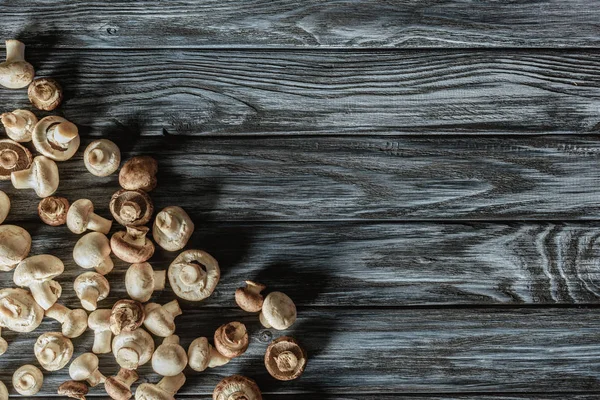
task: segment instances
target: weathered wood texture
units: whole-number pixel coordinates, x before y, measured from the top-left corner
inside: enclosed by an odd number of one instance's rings
[[[553,51],[436,51],[414,52],[388,51],[373,52],[207,51],[99,51],[38,49],[28,51],[28,56],[38,69],[40,76],[50,75],[60,80],[66,88],[66,101],[60,112],[82,127],[82,134],[99,134],[132,123],[140,124],[144,135],[159,135],[165,132],[174,135],[295,135],[500,134],[546,134],[597,133],[600,120],[600,51],[557,52]],[[2,109],[28,106],[25,92],[2,90]]]
[[[299,0],[201,1],[190,0],[162,2],[150,1],[84,1],[59,3],[46,0],[15,3],[9,0],[0,4],[0,13],[7,22],[0,27],[0,37],[18,37],[41,46],[54,43],[58,46],[95,48],[216,47],[400,47],[412,48],[433,47],[591,47],[600,45],[598,25],[600,9],[594,0],[560,0],[501,2],[488,0],[475,2],[461,0],[447,1],[427,0],[421,1]]]

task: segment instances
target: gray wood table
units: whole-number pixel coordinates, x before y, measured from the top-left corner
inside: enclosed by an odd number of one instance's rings
[[[201,303],[182,303],[185,314],[177,319],[177,332],[186,346],[197,336],[210,336],[220,324],[237,319],[247,324],[251,332],[250,351],[226,366],[201,373],[188,371],[179,399],[209,399],[218,380],[237,372],[255,378],[267,399],[294,400],[340,399],[591,400],[600,398],[600,225],[597,218],[600,211],[600,3],[590,0],[488,1],[226,0],[136,1],[98,0],[63,2],[26,0],[0,2],[0,38],[19,38],[28,44],[27,55],[40,76],[56,77],[65,87],[65,102],[57,112],[79,125],[83,148],[95,138],[110,138],[121,147],[125,159],[138,154],[153,155],[159,162],[159,187],[151,194],[157,209],[173,204],[186,208],[197,227],[188,247],[205,249],[220,261],[223,279],[212,297]],[[71,282],[82,271],[72,260],[72,248],[78,238],[65,227],[51,228],[37,220],[35,194],[0,183],[14,203],[8,222],[26,227],[33,236],[32,254],[52,253],[65,261],[62,304],[79,306]],[[289,294],[297,302],[300,320],[286,333],[261,328],[256,317],[236,308],[232,293],[248,278]],[[59,164],[61,183],[58,193],[72,201],[85,196],[93,201],[99,214],[109,217],[108,200],[118,188],[117,176],[97,179],[84,170],[81,150],[72,160]],[[310,358],[305,374],[294,382],[276,382],[265,370],[262,360],[268,342],[285,333],[302,341]],[[4,331],[10,350],[0,358],[0,380],[8,384],[15,366],[35,361],[32,346],[40,332],[60,330],[57,322],[48,320],[32,335]],[[113,289],[101,308],[126,295],[123,284],[126,263],[115,260],[116,268],[108,277]],[[29,107],[25,91],[0,90],[1,111]],[[40,397],[55,397],[57,386],[69,377],[66,369],[48,374]],[[151,262],[156,269],[165,269],[176,255],[159,250]],[[74,341],[77,355],[91,348],[91,332]],[[118,370],[112,357],[101,357],[101,371],[109,376]],[[141,381],[155,382],[160,378],[144,365]],[[0,287],[12,287],[12,273],[0,273]],[[175,298],[168,289],[153,298],[161,304]],[[95,388],[89,398],[106,399],[101,388]]]

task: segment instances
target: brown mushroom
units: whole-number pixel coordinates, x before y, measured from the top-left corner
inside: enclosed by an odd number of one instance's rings
[[[105,382],[105,391],[112,399],[117,400],[129,400],[132,396],[131,390],[131,386],[138,378],[138,374],[134,370],[130,370],[123,368],[121,368],[116,376],[112,376],[107,378]]]
[[[31,152],[23,146],[13,140],[7,139],[2,139],[0,142],[0,180],[10,180],[12,172],[28,170],[31,166],[33,159]]]
[[[265,285],[251,281],[245,281],[247,287],[241,287],[236,290],[235,294],[235,298],[236,302],[241,309],[248,312],[257,312],[261,311],[264,299],[263,295],[261,293],[266,287]]]
[[[52,226],[59,226],[66,223],[68,208],[69,210],[69,203],[67,199],[62,197],[51,196],[42,199],[38,205],[38,214],[41,220],[46,224]]]
[[[124,226],[137,226],[144,225],[150,221],[154,210],[152,201],[145,191],[137,190],[129,190],[121,189],[112,196],[109,207],[112,214],[117,222]]]
[[[213,400],[262,400],[262,395],[260,390],[255,381],[244,376],[234,375],[225,378],[218,383],[213,392]]]
[[[111,310],[110,325],[111,331],[116,335],[120,334],[123,331],[133,331],[140,327],[144,321],[145,315],[144,306],[139,302],[134,300],[124,299],[116,302]]]
[[[155,250],[154,244],[146,236],[150,228],[143,226],[128,226],[125,231],[116,232],[111,238],[110,243],[113,253],[120,259],[129,263],[139,263],[144,262],[151,258]]]
[[[220,326],[215,332],[214,339],[215,347],[219,353],[228,358],[233,358],[241,356],[247,349],[249,345],[249,339],[246,327],[243,323],[235,321]]]
[[[271,376],[278,380],[285,381],[296,379],[302,375],[306,366],[307,360],[307,356],[305,351],[294,338],[288,336],[284,336],[274,340],[267,348],[264,361],[267,370]]]
[[[30,101],[37,109],[45,111],[51,111],[58,107],[62,101],[63,97],[63,92],[61,87],[56,80],[49,78],[37,78],[29,85],[28,92],[28,96]]]
[[[88,386],[84,383],[71,380],[72,381],[67,381],[61,384],[58,388],[57,394],[71,398],[82,400],[86,400],[86,396],[89,390]]]
[[[28,142],[32,140],[32,133],[34,128],[38,121],[37,117],[31,111],[18,109],[11,112],[7,112],[0,115],[0,120],[4,126],[7,136],[11,139],[17,142]]]
[[[121,169],[119,176],[119,183],[124,189],[131,190],[141,190],[148,192],[154,189],[157,184],[156,176],[158,168],[156,160],[148,156],[136,156],[128,160]]]

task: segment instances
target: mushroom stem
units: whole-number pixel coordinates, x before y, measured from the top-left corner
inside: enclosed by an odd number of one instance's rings
[[[96,369],[95,371],[91,373],[89,377],[86,379],[90,386],[96,386],[101,383],[105,383],[106,377],[98,370],[100,369]]]
[[[174,376],[168,376],[164,377],[158,382],[157,386],[159,387],[171,395],[175,395],[179,390],[185,383],[186,379],[184,373],[180,373]]]
[[[58,303],[54,303],[54,305],[46,310],[45,313],[46,316],[57,321],[62,324],[65,321],[67,313],[71,310],[67,308],[67,307],[63,305]]]
[[[88,162],[92,165],[97,166],[102,164],[104,160],[110,157],[110,156],[104,149],[100,148],[96,148],[92,150],[91,150],[89,154],[89,158]]]
[[[1,337],[1,330],[2,328],[0,326],[0,355],[4,354],[7,350],[8,345],[5,339]]]
[[[57,301],[58,297],[54,291],[51,283],[51,279],[50,281],[38,282],[32,283],[29,287],[34,298],[37,303],[45,310],[49,309]]]
[[[49,139],[53,142],[63,147],[67,147],[70,142],[78,136],[78,130],[75,124],[67,121],[58,124],[49,129]]]
[[[165,288],[166,284],[166,270],[161,270],[163,271],[153,271],[154,282],[154,286],[153,290],[158,291],[162,290]],[[180,310],[179,304],[178,306],[179,310]]]
[[[202,281],[206,279],[206,271],[197,264],[190,262],[184,265],[181,271],[181,280],[184,284],[189,286],[193,285],[198,282]]]
[[[131,227],[126,227],[127,233],[124,237],[125,241],[135,246],[143,247],[146,242],[146,236],[148,231],[133,226]],[[123,217],[123,210],[125,209],[125,205],[121,211],[121,217]],[[139,210],[139,205],[132,203],[135,204]]]
[[[121,207],[119,214],[121,218],[125,221],[129,222],[134,221],[140,217],[141,213],[141,209],[140,205],[134,202],[130,201],[125,201]]]
[[[174,300],[170,302],[163,305],[164,310],[166,311],[174,317],[181,315],[182,313],[178,300]],[[171,338],[173,337],[172,335]]]
[[[135,371],[122,368],[121,368],[117,374],[116,378],[126,386],[129,387],[138,379],[138,375]]]
[[[105,330],[103,331],[95,331],[94,337],[93,350],[92,348],[93,353],[98,354],[105,354],[110,353],[111,349],[111,344],[112,332],[109,330]]]
[[[25,60],[25,44],[17,40],[6,40],[6,63],[20,62]]]
[[[110,230],[112,225],[112,221],[104,218],[94,213],[89,216],[88,226],[87,224],[87,229],[107,234]]]
[[[89,311],[97,309],[97,302],[100,294],[98,289],[92,286],[88,286],[83,289],[80,297],[81,303],[84,308]]]

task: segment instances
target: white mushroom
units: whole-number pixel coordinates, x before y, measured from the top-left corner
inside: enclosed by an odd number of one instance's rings
[[[109,176],[117,170],[121,161],[121,155],[119,147],[112,141],[105,139],[100,139],[90,143],[85,150],[84,155],[84,163],[88,171],[93,175],[101,177]]]
[[[33,66],[25,60],[25,44],[17,40],[14,39],[10,40],[6,40],[6,61],[0,63],[0,86],[10,89],[18,89],[28,86],[32,81],[35,74]]]
[[[62,327],[62,333],[65,337],[74,338],[81,336],[87,328],[88,314],[82,309],[71,309],[56,302],[53,306],[46,310],[45,315],[61,323]]]
[[[112,249],[115,255],[120,259],[129,263],[141,263],[151,258],[155,251],[155,247],[151,240],[146,237],[149,228],[142,226],[128,226],[125,231],[120,231],[113,234],[110,243]]]
[[[130,370],[123,368],[121,368],[116,376],[112,376],[107,378],[105,382],[105,391],[112,399],[117,400],[127,400],[131,398],[132,394],[130,389],[132,384],[138,379],[138,374],[134,370]]]
[[[4,113],[0,115],[0,120],[3,124],[8,137],[17,142],[28,142],[32,140],[32,133],[35,126],[38,121],[37,117],[31,111],[18,109],[11,112]]]
[[[14,272],[13,280],[16,285],[23,287],[28,287],[37,303],[45,310],[49,309],[57,300],[61,295],[62,289],[59,283],[52,279],[64,272],[64,264],[59,258],[54,256],[45,254],[29,257],[19,263]]]
[[[122,367],[133,370],[146,363],[150,360],[154,351],[154,343],[152,337],[147,332],[140,328],[133,331],[124,331],[113,338],[112,347],[112,351],[118,364]]]
[[[191,343],[188,349],[188,361],[189,367],[196,371],[201,372],[209,368],[213,368],[227,364],[231,360],[219,353],[208,341],[207,337],[199,337]]]
[[[38,121],[34,128],[32,137],[33,143],[37,151],[43,155],[55,161],[66,161],[73,157],[80,145],[80,138],[77,126],[62,117],[56,116],[48,116]]]
[[[85,272],[77,277],[74,282],[74,289],[84,309],[88,311],[94,311],[97,307],[97,302],[105,299],[108,295],[110,290],[110,286],[107,280],[101,274],[94,272]]]
[[[55,332],[48,332],[39,336],[34,346],[34,353],[38,361],[43,368],[48,371],[56,371],[62,369],[70,360],[73,354],[73,345],[70,339],[64,337],[61,333]]]
[[[36,329],[40,324],[43,318],[44,311],[35,301],[27,290],[16,288],[0,289],[0,327],[4,327],[17,332],[30,332]]]
[[[106,378],[98,369],[99,361],[98,357],[94,354],[89,352],[81,355],[72,362],[69,368],[69,374],[72,379],[76,381],[87,381],[89,385],[93,387],[105,382]]]
[[[28,256],[31,248],[31,237],[25,229],[14,225],[0,225],[0,271],[8,271],[12,270],[23,260]]]
[[[59,174],[57,165],[54,161],[44,156],[38,156],[34,158],[30,168],[11,172],[11,179],[13,186],[17,189],[33,189],[40,198],[51,196],[57,190],[59,183]]]
[[[111,309],[98,309],[89,314],[88,321],[88,325],[90,329],[94,331],[94,341],[92,351],[96,354],[105,354],[111,352],[111,347],[112,333],[110,326]]]
[[[2,328],[0,326],[0,355],[4,354],[7,350],[8,349],[8,345],[7,341],[3,338],[1,336],[1,332]],[[0,399],[1,400],[1,396]]]
[[[152,366],[154,371],[159,374],[165,376],[175,376],[182,372],[188,363],[187,353],[179,343],[179,338],[176,334],[171,336],[166,337],[161,345],[157,347],[152,357]]]
[[[258,386],[254,380],[240,375],[234,375],[225,378],[218,383],[213,392],[213,400],[262,400],[262,395]]]
[[[265,298],[260,316],[260,323],[266,328],[273,328],[279,330],[284,330],[288,328],[296,321],[297,313],[295,304],[288,296],[281,292],[272,292]]]
[[[170,265],[168,271],[168,276],[170,284],[175,294],[180,298],[191,301],[200,301],[210,296],[213,292],[220,278],[220,269],[217,261],[209,254],[200,250],[190,250],[180,253]]]
[[[128,269],[125,276],[125,285],[128,295],[133,299],[142,302],[148,301],[151,297],[154,291],[162,290],[165,288],[166,278],[166,271],[154,271],[148,262],[132,264]]]
[[[9,197],[2,191],[0,191],[0,224],[2,224],[5,220],[9,213],[11,204],[10,201]]]
[[[157,214],[153,226],[153,237],[157,244],[167,251],[176,251],[185,247],[194,230],[194,225],[191,219],[185,211],[181,207],[173,206],[165,208]]]
[[[73,251],[73,257],[76,264],[85,269],[95,269],[100,275],[105,275],[112,271],[114,264],[110,256],[111,250],[109,240],[103,233],[97,232],[90,232],[80,238],[75,245]]]
[[[162,305],[155,303],[149,303],[145,305],[145,309],[146,317],[144,321],[144,326],[152,333],[158,336],[165,337],[172,335],[176,330],[174,318],[182,314],[182,311],[177,300],[174,300],[161,306]]]
[[[19,367],[14,373],[12,379],[12,383],[15,390],[20,394],[24,396],[32,396],[38,393],[42,386],[44,379],[43,374],[40,369],[33,365],[29,364]]]
[[[72,233],[80,234],[88,230],[96,231],[107,235],[112,225],[112,221],[104,218],[94,213],[94,207],[92,202],[87,199],[79,199],[72,204],[67,213],[67,226]]]
[[[156,384],[144,383],[138,386],[135,393],[135,400],[175,400],[174,396],[185,383],[186,379],[184,373],[180,373],[174,376],[168,376],[164,377]]]

